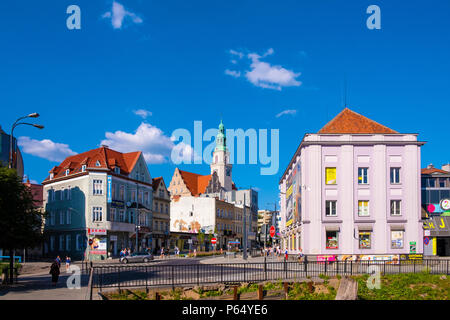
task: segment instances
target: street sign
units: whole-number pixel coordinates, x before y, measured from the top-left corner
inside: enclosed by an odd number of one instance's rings
[[[429,237],[424,237],[424,244],[427,245],[429,244]]]
[[[216,244],[217,240],[216,238],[212,238],[211,241],[212,244]]]
[[[273,238],[275,235],[275,228],[276,227],[272,226],[270,228],[270,236]]]

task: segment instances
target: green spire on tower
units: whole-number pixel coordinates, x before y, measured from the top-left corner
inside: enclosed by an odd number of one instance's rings
[[[216,137],[216,146],[215,150],[218,151],[227,151],[226,142],[225,128],[223,123],[222,120],[220,121],[218,133]]]

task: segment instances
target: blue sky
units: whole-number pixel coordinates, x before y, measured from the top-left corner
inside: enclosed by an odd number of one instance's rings
[[[449,116],[450,28],[448,20],[450,2],[438,0],[424,1],[324,1],[159,1],[117,0],[114,8],[111,0],[0,2],[0,99],[1,111],[0,124],[6,132],[17,117],[37,111],[42,116],[34,121],[46,125],[44,131],[21,125],[14,134],[22,140],[26,175],[40,183],[61,157],[95,148],[106,139],[111,147],[144,149],[152,176],[163,176],[168,184],[176,166],[168,160],[171,133],[179,127],[193,131],[194,120],[203,120],[203,129],[216,128],[222,118],[227,128],[280,129],[280,167],[277,175],[260,176],[260,165],[234,165],[233,177],[238,187],[257,187],[260,195],[259,208],[274,207],[268,203],[276,201],[278,180],[305,133],[316,132],[343,109],[343,81],[347,79],[347,102],[351,109],[400,132],[419,133],[419,139],[428,142],[422,149],[422,166],[432,163],[437,166],[450,161],[448,125],[440,118]],[[67,30],[67,7],[73,3],[81,7],[81,30]],[[381,10],[381,31],[366,28],[367,6],[377,4]],[[181,169],[208,175],[210,167],[204,165],[180,165]],[[141,109],[150,112],[136,114]]]

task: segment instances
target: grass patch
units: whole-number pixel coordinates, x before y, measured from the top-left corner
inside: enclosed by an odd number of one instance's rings
[[[381,275],[380,289],[369,289],[367,286],[367,280],[370,275],[352,276],[358,283],[358,299],[363,300],[450,300],[450,281],[448,275],[445,279],[441,279],[442,275],[434,275],[427,272],[423,272],[419,273]]]

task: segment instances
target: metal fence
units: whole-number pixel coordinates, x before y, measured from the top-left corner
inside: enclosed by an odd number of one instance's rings
[[[412,260],[410,261],[400,261],[394,264],[390,261],[368,261],[310,262],[306,261],[300,262],[231,263],[219,264],[171,265],[163,265],[141,264],[121,266],[95,266],[91,268],[91,281],[90,289],[95,288],[101,290],[107,288],[116,288],[151,287],[197,285],[212,283],[225,283],[258,282],[273,280],[288,280],[303,279],[309,277],[317,277],[321,275],[332,276],[339,275],[344,276],[361,274],[378,271],[385,274],[428,272],[432,274],[449,274],[450,260]]]

